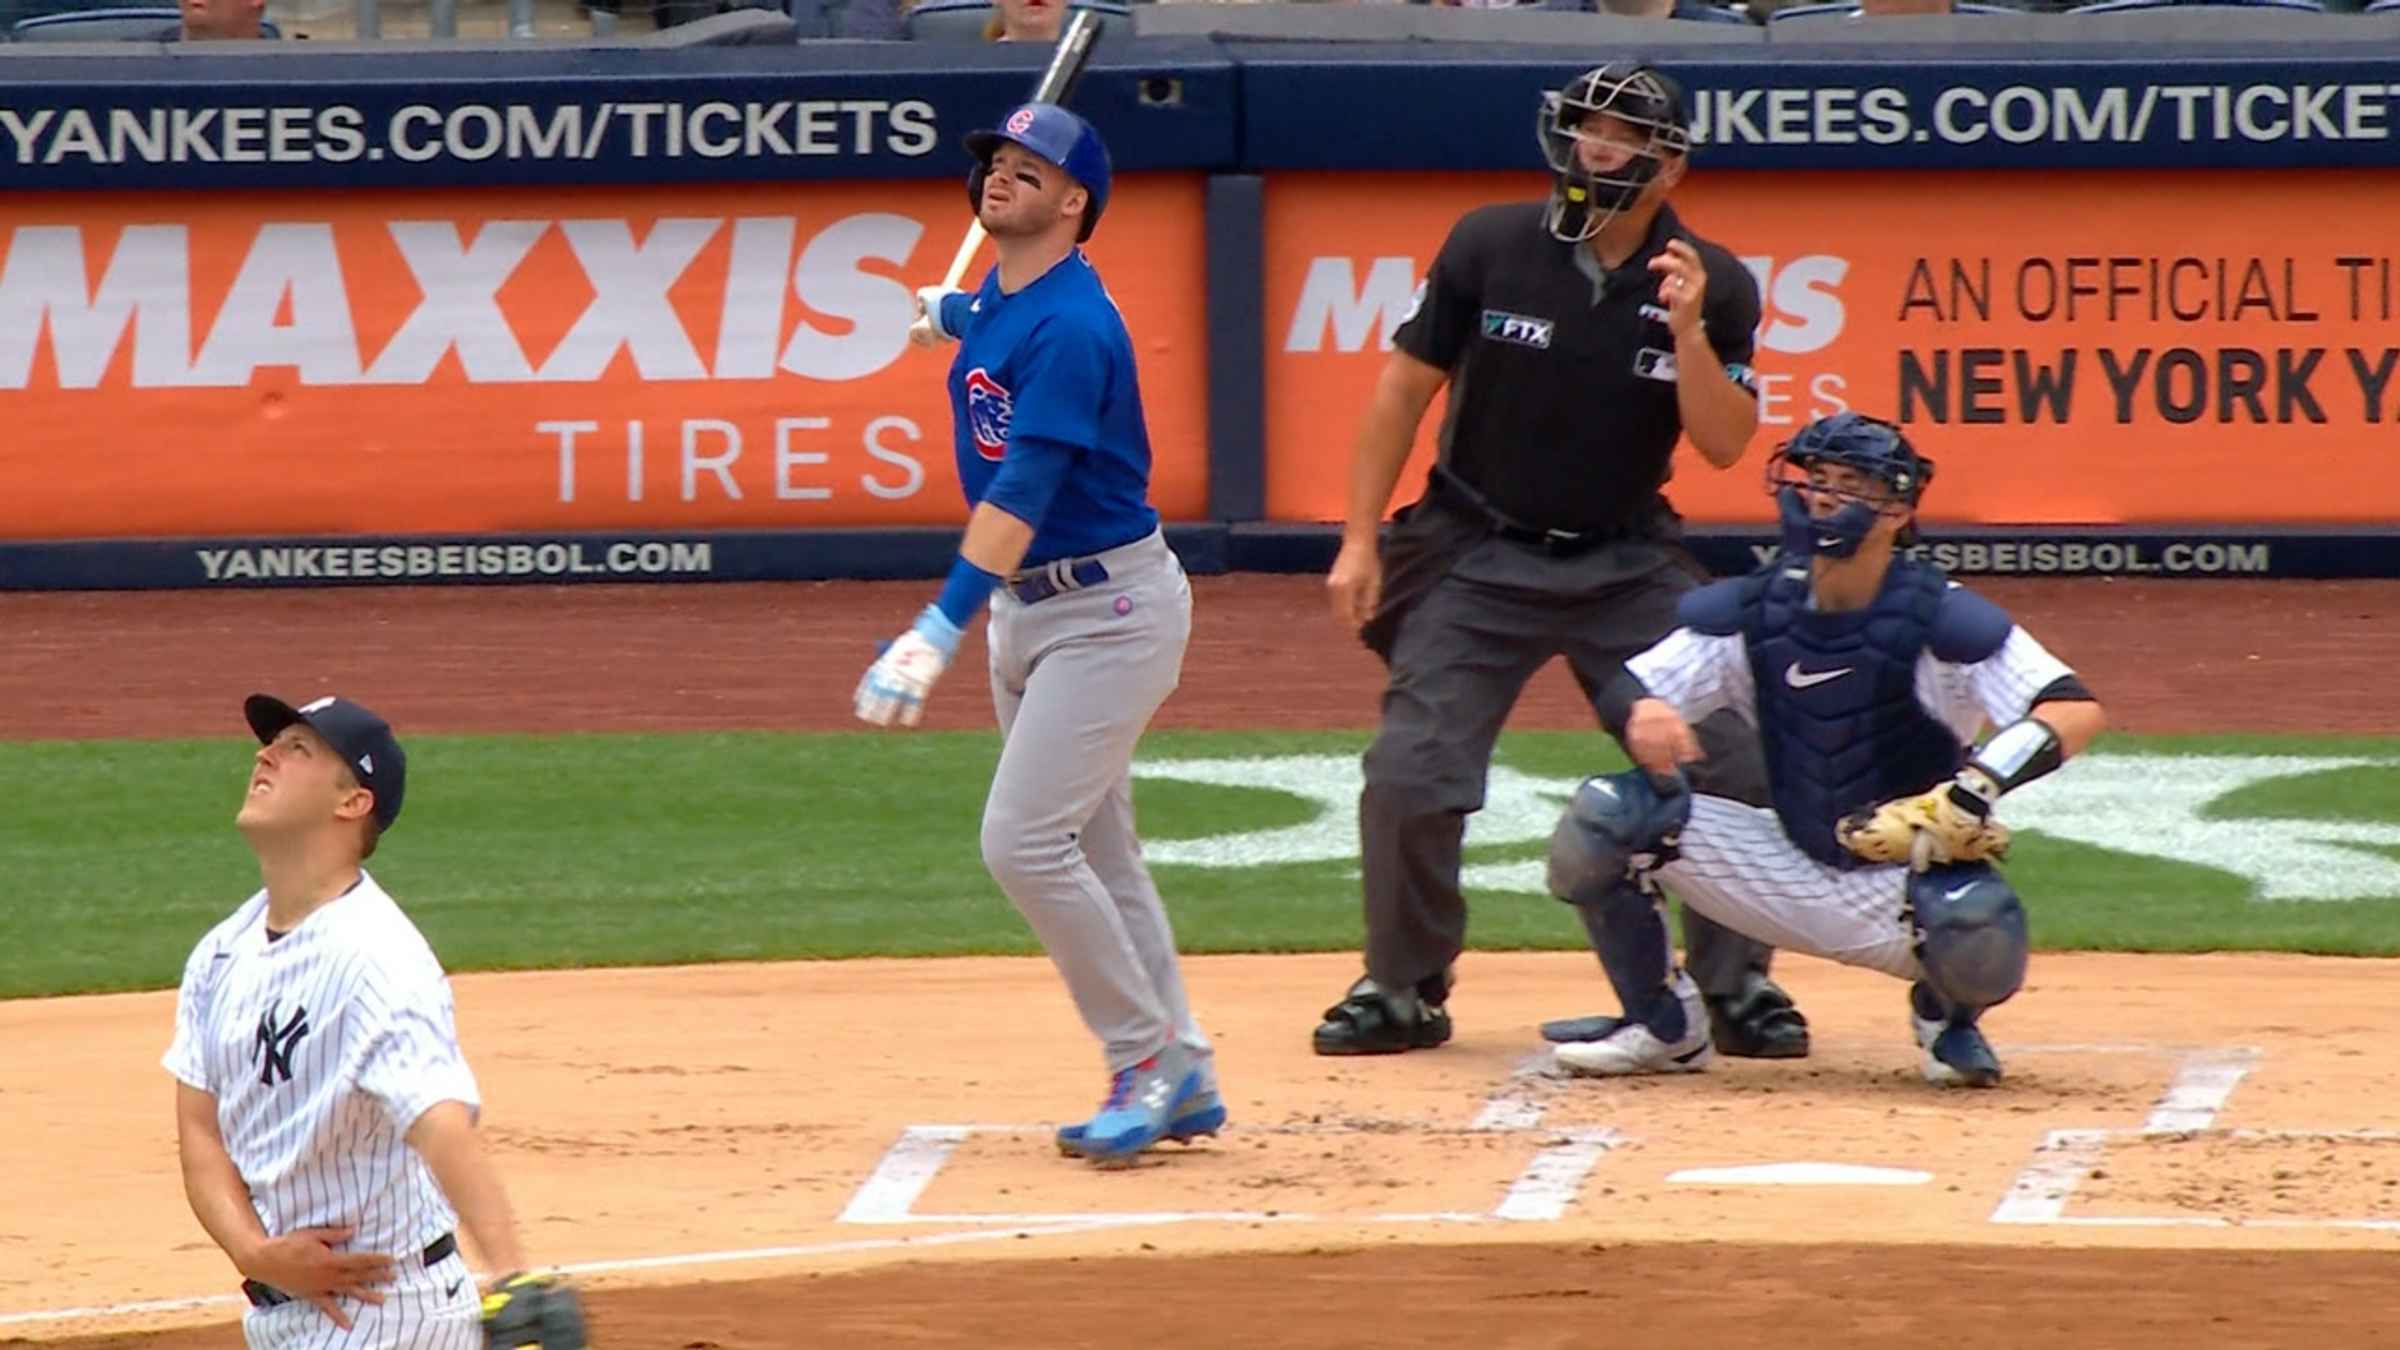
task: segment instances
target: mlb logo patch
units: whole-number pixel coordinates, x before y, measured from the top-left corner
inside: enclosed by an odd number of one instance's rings
[[[1481,313],[1481,332],[1487,339],[1540,349],[1549,349],[1554,325],[1548,320],[1488,309]]]
[[[965,398],[969,430],[978,452],[986,460],[998,462],[1002,458],[1007,444],[1013,408],[1011,393],[980,366],[969,372],[965,380]]]
[[[1653,348],[1643,348],[1636,352],[1634,363],[1634,373],[1640,377],[1673,384],[1678,379],[1674,352]]]

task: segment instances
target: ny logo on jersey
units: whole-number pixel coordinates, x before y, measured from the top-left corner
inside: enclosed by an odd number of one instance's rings
[[[298,1042],[309,1031],[304,1007],[296,1006],[290,1018],[278,1026],[276,1020],[277,1002],[271,1001],[259,1020],[256,1031],[255,1058],[261,1062],[260,1082],[265,1086],[275,1086],[279,1073],[282,1081],[289,1082],[292,1076],[290,1062],[292,1053]]]
[[[1007,444],[1013,412],[1012,395],[985,368],[977,367],[969,372],[965,380],[966,413],[971,437],[979,454],[987,461],[1000,461]]]

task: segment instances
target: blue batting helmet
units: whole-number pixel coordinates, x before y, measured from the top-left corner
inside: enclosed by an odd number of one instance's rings
[[[1060,167],[1087,191],[1089,198],[1077,242],[1090,239],[1108,199],[1112,169],[1108,152],[1097,130],[1078,115],[1056,104],[1028,103],[1013,110],[996,128],[973,132],[965,137],[965,146],[977,163],[967,179],[971,208],[980,211],[983,183],[995,150],[1003,142],[1011,142]]]
[[[1848,410],[1807,424],[1777,451],[1767,465],[1767,489],[1777,498],[1786,549],[1846,558],[1856,551],[1878,514],[1870,503],[1853,499],[1827,518],[1813,519],[1798,490],[1813,466],[1841,465],[1872,477],[1890,490],[1893,499],[1915,507],[1934,475],[1935,463],[1918,452],[1895,424]],[[1916,541],[1913,521],[1900,533],[1897,542],[1904,546]]]

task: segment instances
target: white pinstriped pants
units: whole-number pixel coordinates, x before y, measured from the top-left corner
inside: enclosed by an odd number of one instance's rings
[[[1656,878],[1686,903],[1717,922],[1761,942],[1912,980],[1920,974],[1911,937],[1901,919],[1907,868],[1896,864],[1843,871],[1823,864],[1791,843],[1774,811],[1718,797],[1695,794],[1691,817],[1680,837],[1680,858],[1657,869]]]
[[[346,1332],[314,1305],[299,1299],[269,1308],[251,1308],[242,1323],[248,1350],[482,1350],[481,1295],[461,1252],[455,1251],[428,1268],[412,1259],[395,1263],[393,1284],[380,1290],[385,1301],[377,1306],[344,1299],[344,1311],[352,1318],[352,1328]]]

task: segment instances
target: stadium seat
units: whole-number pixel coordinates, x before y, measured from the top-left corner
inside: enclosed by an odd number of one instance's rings
[[[2099,3],[2083,5],[2063,12],[2069,15],[2104,15],[2163,10],[2204,8],[2281,10],[2323,13],[2325,8],[2315,0],[2099,0]]]
[[[17,42],[170,41],[180,40],[182,18],[179,8],[143,6],[99,8],[33,16],[18,20],[11,28],[11,39]],[[283,36],[275,22],[261,18],[261,37],[278,40]]]
[[[909,11],[905,17],[905,31],[908,39],[938,41],[981,40],[994,8],[990,0],[926,0]],[[1128,5],[1117,0],[1070,0],[1070,10],[1089,10],[1109,20],[1129,17]],[[1104,22],[1104,29],[1115,26]]]
[[[1789,6],[1775,10],[1768,18],[1770,25],[1791,21],[1862,17],[1862,12],[1856,4],[1833,0],[1826,3],[1812,3]],[[1977,2],[1973,0],[1956,0],[1951,12],[1960,15],[2018,15],[2035,11],[2003,5]]]

